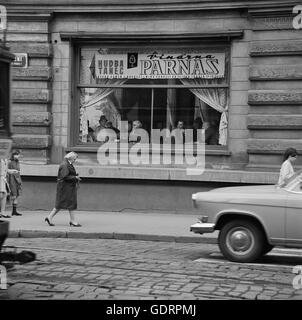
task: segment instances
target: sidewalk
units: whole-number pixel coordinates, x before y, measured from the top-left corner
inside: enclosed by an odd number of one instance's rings
[[[61,210],[52,222],[56,225],[50,228],[44,220],[49,213],[45,211],[22,211],[23,216],[14,216],[9,219],[1,218],[1,220],[7,220],[10,222],[9,231],[9,237],[14,238],[18,237],[31,238],[43,237],[58,238],[109,239],[136,240],[162,241],[177,242],[210,243],[217,243],[217,232],[210,234],[200,235],[190,232],[190,225],[197,221],[198,215],[171,213],[120,212],[106,212],[84,211],[76,211],[76,219],[83,227],[69,227],[69,212]]]

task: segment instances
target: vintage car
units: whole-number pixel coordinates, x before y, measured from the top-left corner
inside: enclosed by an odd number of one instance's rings
[[[190,231],[200,234],[209,233],[219,230],[218,243],[220,250],[225,258],[231,261],[240,262],[250,262],[269,252],[276,246],[298,248],[302,248],[302,189],[301,174],[294,176],[286,185],[281,188],[275,185],[262,185],[219,188],[204,192],[196,193],[192,195],[192,199],[194,206],[202,215],[197,223],[191,225]]]

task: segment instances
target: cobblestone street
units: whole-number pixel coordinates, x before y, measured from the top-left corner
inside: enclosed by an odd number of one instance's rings
[[[275,250],[256,264],[239,264],[228,262],[222,258],[216,245],[166,242],[110,240],[58,239],[8,239],[5,244],[17,246],[19,250],[30,250],[37,254],[36,261],[22,265],[17,265],[8,271],[8,290],[1,290],[2,299],[62,299],[66,300],[79,299],[157,299],[161,300],[178,299],[260,299],[302,299],[302,290],[293,289],[292,281],[295,275],[292,271],[294,265],[302,265],[302,252],[297,250],[293,251]]]

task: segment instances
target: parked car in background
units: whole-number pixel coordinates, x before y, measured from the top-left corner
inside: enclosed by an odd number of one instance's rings
[[[218,243],[220,250],[225,258],[231,261],[240,262],[250,262],[269,252],[276,246],[298,248],[302,248],[302,175],[295,176],[289,181],[285,187],[281,188],[275,185],[263,185],[230,187],[214,189],[210,191],[196,193],[191,196],[195,207],[202,215],[198,222],[190,226],[190,231],[200,234],[209,233],[219,230]]]

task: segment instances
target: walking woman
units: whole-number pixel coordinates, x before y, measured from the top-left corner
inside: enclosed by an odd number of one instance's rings
[[[81,227],[81,225],[75,221],[75,217],[74,212],[77,208],[77,190],[80,179],[77,174],[73,164],[76,160],[78,156],[75,152],[71,152],[64,156],[64,160],[61,164],[58,171],[57,183],[56,200],[55,208],[51,212],[45,219],[49,226],[54,226],[52,220],[57,213],[62,209],[68,210],[70,217],[70,226]]]
[[[20,174],[20,166],[19,159],[21,155],[20,150],[13,150],[11,156],[11,157],[8,163],[8,174],[7,176],[8,184],[10,191],[10,198],[12,202],[12,215],[15,216],[21,216],[22,214],[18,212],[17,213],[18,199],[21,194],[22,190],[22,182]]]
[[[293,148],[288,148],[287,150],[286,148],[283,158],[283,162],[281,167],[279,176],[278,185],[280,187],[284,187],[295,174],[292,164],[297,158],[298,154],[297,150]]]

